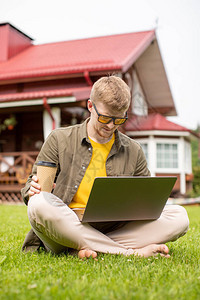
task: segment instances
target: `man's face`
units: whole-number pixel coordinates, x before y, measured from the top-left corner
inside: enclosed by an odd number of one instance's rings
[[[90,102],[88,104],[88,108],[91,113],[91,124],[96,134],[102,138],[108,139],[112,136],[114,132],[120,125],[114,125],[112,120],[110,123],[106,124],[100,123],[98,120],[98,115],[96,111],[97,109],[98,113],[104,115],[104,116],[113,117],[122,118],[126,115],[126,111],[112,111],[110,107],[106,105],[101,102],[97,102],[96,104],[96,110],[95,109],[93,104],[92,104],[90,100],[89,99]]]

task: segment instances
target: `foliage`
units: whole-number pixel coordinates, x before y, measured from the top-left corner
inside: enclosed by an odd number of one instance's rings
[[[200,166],[200,160],[198,156],[198,154],[199,148],[198,150],[199,144],[199,140],[195,139],[194,138],[191,142],[192,152],[192,167]]]
[[[193,173],[194,177],[193,182],[193,195],[190,195],[194,197],[200,196],[200,166],[195,166],[197,167],[193,167]]]
[[[194,176],[193,183],[193,190],[190,196],[193,197],[195,197],[200,196],[200,160],[198,156],[199,149],[199,140],[195,139],[191,141],[192,151],[192,171]]]
[[[11,114],[9,118],[6,118],[1,124],[1,119],[0,122],[0,134],[1,132],[2,131],[8,129],[6,128],[10,129],[8,128],[13,128],[17,123],[17,121],[15,115]]]
[[[57,256],[42,251],[39,253],[21,253],[21,246],[26,233],[30,228],[26,214],[26,206],[12,206],[0,205],[0,218],[1,222],[0,231],[0,238],[1,242],[0,253],[0,300],[6,300],[13,299],[17,300],[54,299],[71,299],[75,300],[84,299],[92,300],[95,299],[146,299],[198,299],[200,294],[200,253],[199,249],[200,239],[200,207],[187,207],[191,223],[189,232],[177,241],[173,243],[167,243],[170,249],[171,257],[168,259],[161,257],[144,258],[132,257],[126,257],[119,255],[99,255],[98,261],[90,260],[80,260],[76,257],[64,254]]]

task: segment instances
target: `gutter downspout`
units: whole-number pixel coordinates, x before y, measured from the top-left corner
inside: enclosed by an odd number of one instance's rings
[[[47,104],[47,99],[45,96],[43,99],[43,103],[44,107],[49,114],[52,120],[52,129],[53,131],[56,127],[55,124],[55,120],[51,111],[51,109],[48,103]]]
[[[92,86],[93,84],[93,83],[91,79],[88,71],[84,71],[84,77],[89,86]]]

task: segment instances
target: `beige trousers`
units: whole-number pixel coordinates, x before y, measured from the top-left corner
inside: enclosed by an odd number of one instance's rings
[[[30,223],[37,236],[42,240],[46,247],[54,253],[59,253],[69,248],[78,249],[90,249],[99,252],[105,253],[129,255],[134,253],[133,249],[141,248],[150,244],[158,244],[176,240],[187,232],[189,226],[189,222],[186,210],[182,207],[177,205],[166,205],[159,219],[152,221],[111,222],[101,223],[86,223],[82,224],[75,213],[60,199],[54,195],[46,192],[41,192],[30,198],[28,205],[28,215]]]

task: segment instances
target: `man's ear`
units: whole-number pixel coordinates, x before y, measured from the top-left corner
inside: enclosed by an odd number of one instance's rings
[[[91,112],[93,105],[92,106],[92,102],[89,98],[87,102],[87,107],[89,111],[90,112]]]

